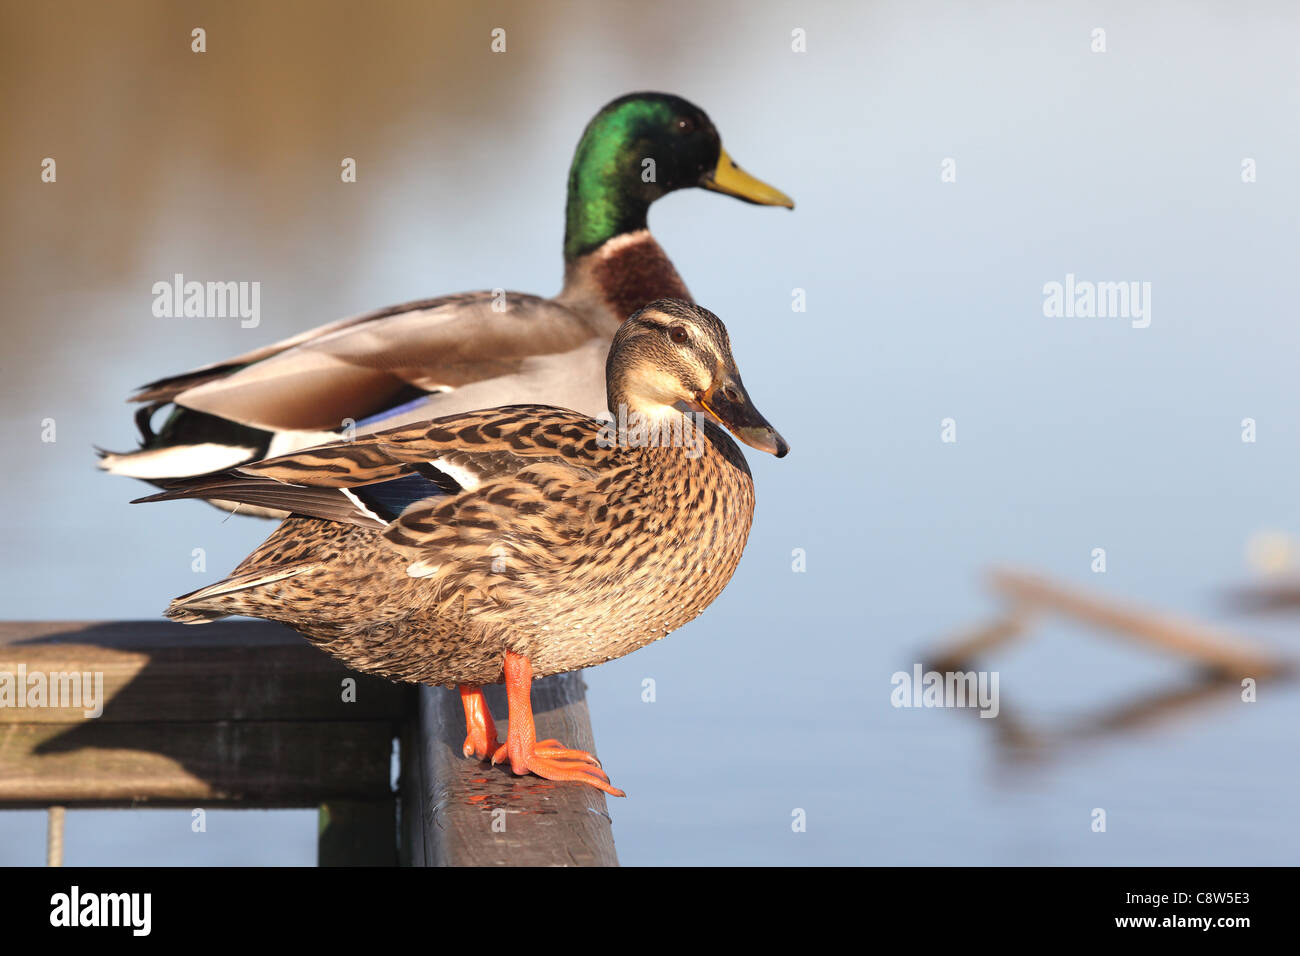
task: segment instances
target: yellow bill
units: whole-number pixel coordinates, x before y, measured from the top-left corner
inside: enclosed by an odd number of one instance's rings
[[[702,187],[756,204],[782,206],[793,209],[794,201],[781,191],[752,176],[739,167],[724,149],[720,149],[719,159],[715,169],[704,174],[700,181]]]

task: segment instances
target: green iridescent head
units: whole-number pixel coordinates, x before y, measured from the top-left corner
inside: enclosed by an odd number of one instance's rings
[[[672,190],[698,186],[758,204],[793,207],[793,201],[778,190],[748,175],[729,158],[710,119],[701,109],[682,98],[668,94],[643,92],[625,95],[609,103],[589,123],[577,147],[569,175],[565,246],[565,261],[572,261],[619,235],[645,228],[648,205]]]

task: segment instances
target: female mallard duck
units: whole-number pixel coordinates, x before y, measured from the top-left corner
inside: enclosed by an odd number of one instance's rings
[[[358,434],[439,416],[517,402],[544,402],[597,415],[604,411],[604,362],[613,335],[621,320],[657,297],[691,298],[683,282],[646,227],[648,206],[671,191],[698,186],[759,204],[794,207],[789,197],[743,172],[728,156],[708,115],[685,99],[660,93],[635,93],[612,101],[589,123],[578,145],[569,174],[564,252],[565,284],[556,298],[486,291],[418,301],[343,320],[222,362],[152,382],[134,395],[143,447],[133,453],[103,453],[102,469],[162,484],[168,479],[209,473],[333,439],[349,424]],[[155,412],[169,406],[171,411],[157,434],[150,425]],[[245,507],[244,511],[282,517],[283,513]]]
[[[732,356],[726,329],[711,311],[676,300],[659,300],[632,315],[617,331],[607,361],[608,402],[618,413],[614,424],[550,406],[516,405],[452,416],[302,451],[206,477],[186,479],[143,501],[212,496],[293,513],[228,579],[173,600],[167,616],[192,624],[239,613],[283,622],[352,667],[402,681],[460,686],[468,724],[464,752],[553,780],[577,780],[619,796],[591,754],[536,739],[529,694],[532,678],[583,668],[625,655],[692,620],[719,595],[739,563],[755,506],[753,484],[744,456],[716,421],[752,446],[782,458],[789,447],[751,403]],[[506,681],[510,723],[505,746],[500,744],[480,686]]]

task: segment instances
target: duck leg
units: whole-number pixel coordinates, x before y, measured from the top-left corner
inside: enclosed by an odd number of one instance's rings
[[[506,744],[499,747],[492,758],[493,764],[504,762],[508,757],[513,772],[518,775],[530,772],[545,779],[556,781],[575,781],[589,784],[613,796],[625,796],[624,792],[611,786],[597,759],[585,751],[566,748],[558,741],[552,739],[537,741],[531,701],[532,666],[526,657],[507,650],[504,665],[509,712]]]
[[[463,746],[463,752],[466,757],[474,756],[481,760],[490,759],[500,747],[495,726],[481,687],[475,685],[461,684],[459,688],[465,713],[467,736]]]

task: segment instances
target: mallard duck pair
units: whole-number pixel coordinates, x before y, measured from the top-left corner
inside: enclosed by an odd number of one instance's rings
[[[467,723],[466,753],[556,780],[579,780],[620,796],[591,755],[536,738],[528,692],[533,677],[582,668],[624,655],[693,619],[722,591],[740,559],[753,514],[753,485],[743,456],[721,427],[779,458],[788,448],[748,400],[720,320],[688,302],[686,287],[646,228],[647,206],[671,190],[700,185],[753,202],[793,206],[788,198],[736,168],[704,112],[677,97],[638,93],[612,102],[587,126],[571,168],[565,240],[566,284],[555,299],[485,293],[447,297],[370,313],[216,365],[152,383],[139,393],[142,450],[104,458],[103,467],[158,483],[168,490],[144,500],[196,497],[287,521],[226,580],[173,601],[168,616],[196,623],[236,613],[283,621],[353,667],[405,681],[460,685]],[[500,745],[480,687],[505,680],[511,716],[507,741]],[[360,423],[354,440],[322,444],[347,418]],[[154,412],[170,403],[172,412],[156,435],[149,424]],[[615,426],[591,418],[614,409]]]
[[[104,453],[100,464],[105,470],[154,482],[218,471],[336,438],[346,425],[359,434],[445,415],[516,402],[543,402],[597,415],[605,410],[604,364],[615,331],[628,316],[658,297],[691,298],[686,286],[647,228],[647,209],[657,199],[680,188],[701,187],[753,203],[794,207],[789,197],[743,172],[729,157],[712,122],[702,110],[678,96],[638,92],[609,102],[588,124],[577,147],[569,173],[564,244],[564,286],[554,299],[518,293],[475,292],[408,303],[336,322],[225,361],[151,382],[134,394],[142,447],[130,453]],[[283,513],[246,506],[240,511],[284,518]]]
[[[594,666],[656,641],[700,614],[730,581],[746,542],[754,509],[754,486],[744,456],[719,424],[755,448],[783,457],[789,447],[753,405],[735,363],[725,327],[709,310],[678,300],[658,300],[632,315],[617,331],[607,361],[607,402],[619,412],[614,424],[553,406],[517,405],[472,412],[301,451],[213,475],[183,480],[143,501],[213,497],[287,511],[292,515],[225,580],[175,599],[166,614],[192,624],[238,614],[282,621],[352,667],[402,681],[460,686],[468,728],[464,753],[554,780],[583,781],[619,797],[593,755],[536,738],[529,694],[533,678]],[[480,687],[505,680],[509,710],[507,741],[501,745]]]

